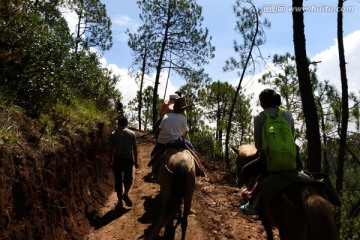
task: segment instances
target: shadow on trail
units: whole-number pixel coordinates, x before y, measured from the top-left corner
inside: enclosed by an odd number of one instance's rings
[[[144,224],[150,224],[147,229],[144,230],[144,234],[137,239],[144,239],[145,236],[150,232],[152,228],[156,223],[158,219],[160,216],[161,209],[162,207],[160,195],[160,191],[154,198],[147,196],[142,197],[143,200],[144,198],[144,207],[145,211],[143,215],[137,220],[140,222]],[[178,225],[177,223],[174,227],[174,231],[167,231],[165,228],[165,232],[159,234],[163,235],[165,236],[157,236],[155,240],[174,240],[175,238],[175,229],[176,229]]]
[[[140,222],[146,224],[154,224],[158,218],[160,213],[161,205],[161,201],[160,196],[158,193],[154,198],[147,196],[142,197],[143,200],[144,198],[144,209],[145,211],[143,215],[137,220]]]
[[[126,213],[130,211],[130,209],[128,209],[124,208],[120,210],[114,209],[109,211],[105,214],[102,216],[98,216],[97,210],[90,213],[86,214],[87,219],[88,219],[91,226],[95,228],[95,230],[97,230],[110,223],[120,217]]]
[[[159,217],[160,214],[161,204],[160,194],[159,193],[154,197],[156,198],[153,198],[149,196],[143,196],[142,199],[144,199],[144,209],[145,211],[143,215],[137,220],[140,222],[144,224],[150,224],[148,228],[144,230],[144,234],[138,238],[142,239],[151,229],[156,222]],[[158,240],[166,240],[162,237],[159,237],[155,239]]]

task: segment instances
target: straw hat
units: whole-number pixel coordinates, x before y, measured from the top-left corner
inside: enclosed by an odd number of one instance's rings
[[[192,105],[193,104],[187,105],[186,100],[184,97],[182,97],[175,99],[175,100],[174,104],[170,104],[168,108],[171,110],[175,111],[179,110],[186,109]]]
[[[176,101],[174,100],[180,97],[179,96],[175,94],[170,94],[169,97],[169,99],[165,100],[165,104],[172,104]]]

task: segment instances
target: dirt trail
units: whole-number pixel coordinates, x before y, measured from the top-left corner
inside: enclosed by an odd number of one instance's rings
[[[266,239],[266,235],[260,223],[255,217],[244,216],[239,209],[240,194],[239,190],[234,184],[234,180],[227,173],[219,162],[204,161],[204,166],[206,169],[207,177],[197,177],[195,195],[193,200],[192,209],[194,213],[189,216],[189,224],[186,236],[190,240],[221,240],[225,239],[250,240],[248,239],[257,240]],[[139,166],[134,175],[134,182],[129,195],[133,202],[133,207],[127,207],[125,205],[126,210],[122,212],[115,211],[114,208],[117,202],[116,192],[114,192],[109,196],[107,202],[92,219],[92,223],[93,227],[90,233],[83,238],[87,240],[108,240],[112,239],[125,240],[131,240],[142,239],[142,236],[150,229],[152,224],[156,221],[161,205],[159,195],[159,185],[148,181],[150,172],[150,168],[147,165],[151,151],[154,145],[154,141],[151,135],[143,137],[138,136],[139,158]],[[176,231],[176,240],[180,239],[180,225]],[[162,229],[160,236],[164,233]],[[279,239],[276,234],[275,239]],[[157,239],[164,239],[160,237]]]

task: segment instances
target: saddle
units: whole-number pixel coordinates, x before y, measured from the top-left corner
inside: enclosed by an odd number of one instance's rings
[[[320,189],[324,192],[324,197],[331,203],[336,206],[340,206],[341,203],[338,195],[331,183],[327,178],[325,174],[317,173],[312,174],[307,172],[294,170],[296,171],[286,171],[277,173],[273,173],[258,177],[255,183],[252,183],[254,187],[249,189],[247,195],[253,202],[254,207],[256,207],[262,199],[266,201],[271,201],[286,188],[290,186],[295,183],[305,183],[312,184]]]
[[[151,158],[150,163],[149,161],[148,166],[152,166],[152,171],[154,174],[158,172],[161,163],[165,152],[168,149],[175,149],[173,148],[185,149],[189,151],[192,155],[194,157],[195,167],[196,176],[205,176],[205,172],[200,159],[198,155],[188,146],[185,143],[185,142],[180,139],[177,140],[173,141],[172,141],[166,144],[161,145],[158,151],[155,152]]]

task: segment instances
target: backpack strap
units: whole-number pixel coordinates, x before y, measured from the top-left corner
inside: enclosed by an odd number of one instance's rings
[[[279,108],[277,115],[278,116],[283,116],[283,115],[285,111],[283,108]]]
[[[281,108],[280,107],[275,117],[279,116],[283,116],[283,115],[285,111],[285,109]],[[263,110],[263,114],[265,115],[265,119],[266,118],[272,117],[268,112],[264,111]]]

